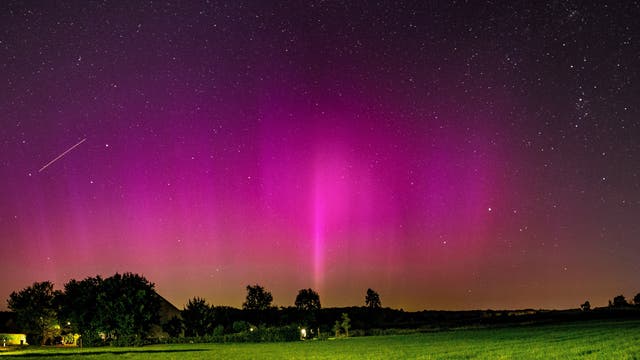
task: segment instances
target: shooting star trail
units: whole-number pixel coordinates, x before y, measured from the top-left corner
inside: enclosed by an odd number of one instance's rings
[[[78,146],[87,140],[87,138],[85,138],[80,141],[62,153],[48,163],[46,164],[41,168],[40,168],[38,172],[42,172],[44,170],[49,166],[64,156]]]

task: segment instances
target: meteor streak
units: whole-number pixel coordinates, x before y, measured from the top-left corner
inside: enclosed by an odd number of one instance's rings
[[[87,138],[85,138],[80,141],[62,153],[52,160],[46,164],[41,168],[40,168],[38,172],[42,172],[44,170],[49,166],[64,156],[75,148],[81,144],[86,141]]]

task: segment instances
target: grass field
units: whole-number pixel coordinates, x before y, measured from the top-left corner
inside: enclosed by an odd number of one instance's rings
[[[566,324],[452,331],[390,336],[362,337],[336,340],[283,343],[241,344],[191,344],[157,345],[134,348],[88,348],[80,349],[31,347],[25,350],[0,352],[0,356],[11,358],[27,357],[31,359],[45,358],[64,359],[106,359],[115,357],[119,359],[314,359],[510,359],[640,359],[640,321],[596,321]]]

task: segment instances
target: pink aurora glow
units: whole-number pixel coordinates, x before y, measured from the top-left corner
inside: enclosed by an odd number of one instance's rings
[[[0,70],[5,80],[0,105],[3,115],[0,130],[0,229],[1,252],[0,309],[10,293],[35,281],[52,280],[60,288],[68,279],[130,271],[143,274],[178,308],[197,295],[213,304],[241,306],[247,285],[257,283],[272,291],[276,305],[291,306],[299,288],[318,289],[323,306],[363,305],[366,288],[378,290],[384,306],[408,309],[574,308],[587,299],[597,307],[616,294],[637,292],[637,260],[640,249],[638,151],[638,63],[636,37],[638,17],[630,2],[585,4],[580,17],[562,13],[566,7],[534,4],[526,11],[487,2],[235,2],[126,2],[102,3],[0,2]],[[75,144],[80,145],[39,173],[41,167]]]

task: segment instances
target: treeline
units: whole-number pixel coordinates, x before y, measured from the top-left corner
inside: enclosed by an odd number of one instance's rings
[[[140,275],[131,273],[117,274],[110,277],[88,277],[80,281],[73,279],[63,285],[63,290],[55,290],[52,281],[38,282],[9,296],[8,307],[14,312],[19,331],[27,333],[29,344],[77,344],[79,333],[81,344],[90,346],[107,344],[116,345],[139,345],[162,338],[162,332],[169,335],[162,341],[288,341],[319,336],[322,332],[336,336],[348,335],[350,320],[347,314],[340,313],[327,319],[328,312],[321,312],[320,295],[312,289],[300,289],[296,297],[294,306],[277,308],[273,306],[273,295],[260,285],[248,285],[246,299],[241,309],[224,306],[212,306],[200,297],[193,297],[178,314],[161,322],[161,307],[163,299],[155,292],[155,285]],[[366,295],[366,302],[370,309],[381,308],[380,296],[369,288]]]
[[[259,284],[246,286],[246,297],[241,309],[225,306],[213,306],[200,297],[191,298],[182,310],[171,316],[161,309],[163,299],[155,292],[155,285],[140,275],[125,272],[107,278],[89,277],[81,281],[71,280],[65,284],[62,291],[54,290],[52,282],[40,282],[10,295],[8,305],[14,313],[21,332],[27,332],[29,344],[77,343],[79,333],[82,345],[139,345],[151,342],[234,342],[289,341],[301,339],[334,337],[354,335],[374,335],[410,331],[432,331],[471,326],[488,326],[508,324],[623,317],[640,317],[640,293],[634,297],[631,305],[621,294],[609,302],[609,307],[592,309],[588,301],[582,304],[579,309],[559,311],[532,310],[504,311],[483,310],[461,311],[428,311],[410,312],[382,307],[380,295],[370,288],[364,295],[364,306],[343,308],[322,308],[319,294],[312,289],[300,289],[292,307],[274,307],[272,294]]]
[[[333,336],[348,336],[351,325],[350,314],[336,309],[322,309],[318,292],[310,288],[299,290],[293,306],[285,307],[274,307],[272,294],[263,287],[257,284],[247,286],[246,300],[240,309],[224,306],[214,306],[207,303],[204,299],[196,297],[188,301],[179,317],[173,317],[163,325],[163,330],[175,341],[181,342],[190,341],[223,341],[286,341]],[[376,317],[370,316],[382,309],[379,294],[372,289],[368,289],[365,298],[366,312],[370,322]]]

